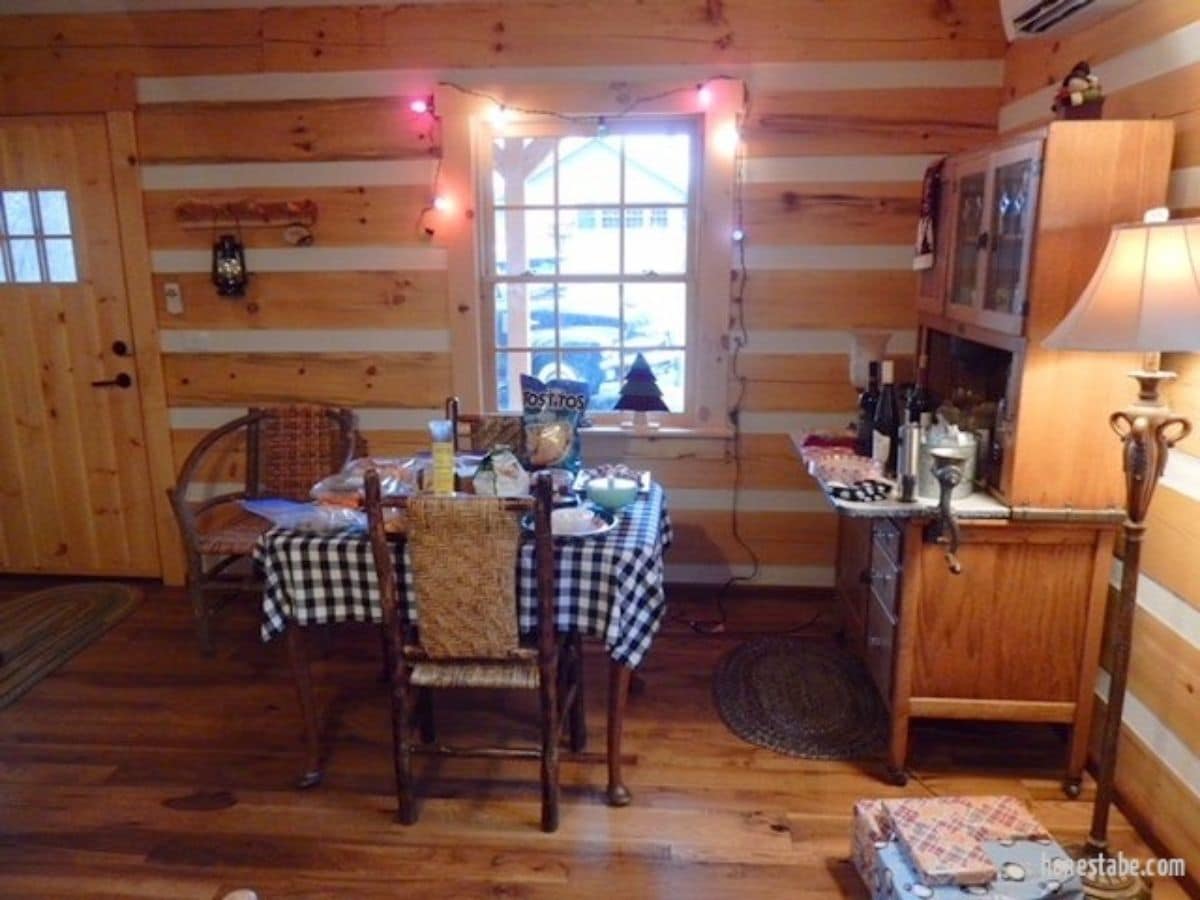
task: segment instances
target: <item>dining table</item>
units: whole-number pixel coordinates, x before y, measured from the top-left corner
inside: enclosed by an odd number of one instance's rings
[[[666,604],[663,581],[663,557],[674,536],[662,486],[652,482],[633,504],[618,512],[614,527],[605,534],[585,537],[561,536],[554,540],[556,579],[556,629],[567,639],[586,637],[602,640],[608,656],[607,755],[607,802],[615,807],[630,804],[631,795],[623,780],[621,748],[625,708],[632,674],[644,659],[665,616]],[[305,726],[306,768],[300,786],[313,786],[321,780],[320,739],[303,627],[351,622],[383,623],[370,540],[360,528],[317,534],[277,526],[262,533],[252,555],[263,579],[261,638],[266,642],[285,635]],[[518,625],[522,633],[533,633],[538,622],[532,537],[522,541],[517,582]],[[420,624],[405,560],[403,536],[398,534],[393,555],[410,619]]]

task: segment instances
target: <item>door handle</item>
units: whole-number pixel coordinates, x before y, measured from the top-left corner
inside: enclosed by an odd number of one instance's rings
[[[133,379],[129,374],[122,372],[111,379],[90,382],[93,387],[117,387],[123,389],[127,389],[132,385]]]

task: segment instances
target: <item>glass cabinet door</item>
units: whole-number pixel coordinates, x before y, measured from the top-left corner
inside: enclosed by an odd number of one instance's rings
[[[955,225],[952,254],[952,267],[948,299],[950,307],[969,308],[979,306],[979,266],[980,254],[983,250],[981,238],[983,234],[987,175],[986,170],[962,172],[957,181]]]
[[[1038,190],[1041,149],[1041,141],[1033,141],[1005,151],[993,157],[993,180],[988,218],[989,252],[986,283],[982,307],[987,318],[994,319],[990,324],[1019,334],[1025,310],[1028,287],[1028,266]]]

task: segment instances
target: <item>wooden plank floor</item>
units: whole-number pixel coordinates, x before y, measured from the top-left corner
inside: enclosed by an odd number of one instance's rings
[[[917,727],[913,780],[902,790],[881,783],[882,765],[799,761],[745,745],[726,730],[714,711],[709,684],[714,663],[753,628],[784,628],[810,619],[825,606],[743,594],[731,601],[731,633],[707,637],[692,632],[685,620],[713,615],[707,597],[672,594],[671,617],[644,667],[646,689],[631,699],[626,729],[627,775],[635,805],[614,811],[603,804],[604,657],[599,647],[588,647],[590,754],[563,764],[561,826],[553,836],[540,833],[536,762],[457,759],[421,763],[423,802],[417,826],[394,824],[387,706],[379,675],[379,641],[371,628],[345,627],[314,648],[314,673],[326,725],[327,777],[321,788],[301,793],[290,786],[301,765],[300,723],[283,645],[261,645],[252,603],[224,610],[217,631],[218,655],[206,660],[195,651],[190,615],[182,592],[153,587],[136,613],[0,714],[0,897],[216,897],[241,886],[274,897],[650,897],[677,898],[865,896],[846,857],[851,804],[859,797],[1004,792],[1026,799],[1061,841],[1083,837],[1091,805],[1067,801],[1059,791],[1060,738],[1049,729],[930,725]],[[442,731],[488,726],[519,739],[525,732],[512,719],[527,698],[497,702],[466,695],[437,710]],[[1120,815],[1112,827],[1116,846],[1129,854],[1151,854]],[[0,576],[0,600],[45,582]],[[1175,884],[1158,884],[1159,899],[1184,896]]]

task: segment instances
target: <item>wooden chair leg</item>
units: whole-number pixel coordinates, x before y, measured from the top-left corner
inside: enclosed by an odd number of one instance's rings
[[[391,690],[392,696],[393,751],[398,811],[397,815],[398,821],[405,825],[412,825],[418,820],[413,785],[411,759],[412,753],[411,728],[409,717],[408,688],[403,684],[394,683]]]
[[[557,680],[553,678],[546,678],[544,670],[541,689],[541,720],[542,738],[541,771],[542,801],[541,828],[545,832],[553,832],[557,830],[559,817],[558,810],[559,777],[558,726]]]
[[[419,735],[421,742],[426,745],[433,744],[436,740],[436,732],[434,714],[433,691],[428,688],[420,688],[417,694],[416,707]]]
[[[569,747],[574,752],[581,752],[586,748],[587,734],[584,695],[583,649],[581,636],[576,633],[571,635],[570,642],[571,650],[568,669],[569,675],[575,688],[575,695],[570,712],[569,733]]]
[[[188,582],[188,592],[192,607],[195,620],[198,644],[201,654],[210,657],[214,655],[214,650],[211,635],[210,613],[203,588],[202,577],[197,573],[189,573]]]

